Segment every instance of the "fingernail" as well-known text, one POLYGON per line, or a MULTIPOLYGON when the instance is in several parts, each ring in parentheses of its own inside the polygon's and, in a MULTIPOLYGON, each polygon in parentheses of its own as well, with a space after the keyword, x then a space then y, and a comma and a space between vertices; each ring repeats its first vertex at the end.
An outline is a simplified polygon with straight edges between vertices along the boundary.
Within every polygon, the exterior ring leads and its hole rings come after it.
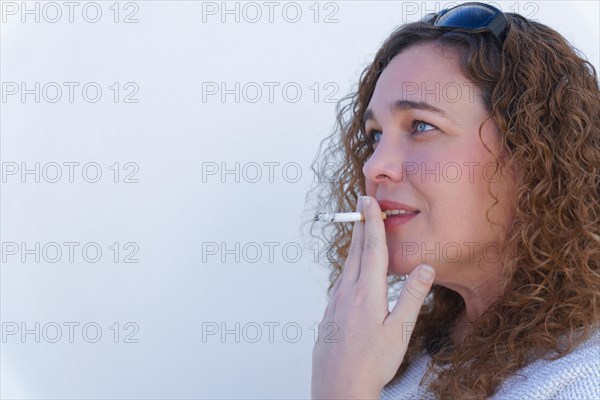
POLYGON ((368 196, 362 196, 361 201, 364 206, 368 206, 370 204, 371 200, 372 199, 368 196))
POLYGON ((425 283, 429 283, 433 280, 435 273, 434 269, 431 267, 427 265, 423 265, 420 269, 418 275, 420 280, 425 283))

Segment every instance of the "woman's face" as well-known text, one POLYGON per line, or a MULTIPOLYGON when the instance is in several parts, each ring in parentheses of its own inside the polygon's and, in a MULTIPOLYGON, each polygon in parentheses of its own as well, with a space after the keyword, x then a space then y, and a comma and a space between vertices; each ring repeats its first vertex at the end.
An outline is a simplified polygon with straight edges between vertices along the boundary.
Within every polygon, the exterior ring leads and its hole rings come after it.
MULTIPOLYGON (((507 205, 513 195, 513 184, 505 175, 499 180, 494 174, 494 159, 481 142, 478 132, 480 125, 488 115, 479 96, 479 91, 463 76, 453 52, 428 44, 411 47, 394 57, 380 76, 366 114, 366 129, 375 139, 374 152, 364 166, 367 194, 379 200, 396 201, 418 210, 418 214, 400 225, 391 226, 394 218, 387 218, 385 222, 389 260, 388 275, 407 275, 418 263, 428 263, 436 269, 436 283, 457 289, 461 286, 476 287, 489 277, 498 277, 497 245, 501 238, 502 226, 492 225, 486 220, 486 211, 495 201, 488 192, 488 181, 492 181, 491 190, 498 198, 499 202, 489 213, 490 220, 509 226, 514 215, 507 205), (480 257, 482 269, 477 267, 480 257)), ((497 155, 499 138, 491 119, 482 128, 482 140, 497 155)))

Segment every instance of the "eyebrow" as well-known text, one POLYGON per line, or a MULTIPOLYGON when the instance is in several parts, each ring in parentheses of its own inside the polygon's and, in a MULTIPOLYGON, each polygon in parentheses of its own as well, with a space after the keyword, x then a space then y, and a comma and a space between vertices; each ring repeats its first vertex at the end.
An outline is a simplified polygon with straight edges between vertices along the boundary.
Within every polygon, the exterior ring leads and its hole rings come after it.
MULTIPOLYGON (((415 109, 420 110, 433 112, 438 114, 446 118, 449 118, 445 111, 425 102, 420 102, 405 100, 397 100, 390 105, 390 112, 395 115, 398 111, 415 109)), ((368 120, 374 120, 374 114, 371 109, 367 109, 364 114, 362 121, 364 125, 368 120)))

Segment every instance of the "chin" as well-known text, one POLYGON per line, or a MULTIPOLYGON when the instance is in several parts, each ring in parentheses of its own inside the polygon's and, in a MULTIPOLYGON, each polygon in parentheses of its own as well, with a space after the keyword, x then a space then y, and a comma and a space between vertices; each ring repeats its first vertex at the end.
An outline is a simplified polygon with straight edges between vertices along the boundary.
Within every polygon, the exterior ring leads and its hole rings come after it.
POLYGON ((428 264, 432 266, 437 270, 440 264, 441 263, 435 261, 435 257, 425 257, 425 254, 413 251, 408 254, 404 254, 400 248, 390 249, 390 253, 388 255, 388 275, 400 276, 405 275, 409 275, 419 264, 428 264))
POLYGON ((390 261, 388 265, 388 275, 399 276, 411 274, 412 270, 421 262, 414 260, 415 262, 409 258, 405 261, 402 261, 402 255, 394 259, 390 257, 390 261))

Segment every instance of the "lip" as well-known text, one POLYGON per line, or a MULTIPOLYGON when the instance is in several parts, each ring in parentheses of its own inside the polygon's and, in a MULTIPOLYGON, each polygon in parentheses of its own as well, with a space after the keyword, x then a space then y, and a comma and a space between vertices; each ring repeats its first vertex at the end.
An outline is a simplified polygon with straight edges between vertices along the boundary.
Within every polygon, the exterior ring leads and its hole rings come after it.
POLYGON ((398 215, 387 217, 386 218, 383 222, 384 222, 384 226, 386 231, 391 231, 408 222, 418 215, 418 213, 414 214, 406 215, 398 215))
POLYGON ((377 199, 378 202, 381 210, 383 211, 390 210, 403 209, 410 212, 419 212, 421 211, 413 207, 411 207, 403 203, 385 199, 380 199, 382 200, 377 199))
POLYGON ((391 231, 413 219, 415 217, 420 213, 420 210, 402 203, 390 200, 377 200, 379 204, 382 211, 399 209, 403 209, 410 212, 417 212, 414 214, 406 215, 398 214, 400 215, 389 216, 384 219, 384 224, 386 231, 391 231))

